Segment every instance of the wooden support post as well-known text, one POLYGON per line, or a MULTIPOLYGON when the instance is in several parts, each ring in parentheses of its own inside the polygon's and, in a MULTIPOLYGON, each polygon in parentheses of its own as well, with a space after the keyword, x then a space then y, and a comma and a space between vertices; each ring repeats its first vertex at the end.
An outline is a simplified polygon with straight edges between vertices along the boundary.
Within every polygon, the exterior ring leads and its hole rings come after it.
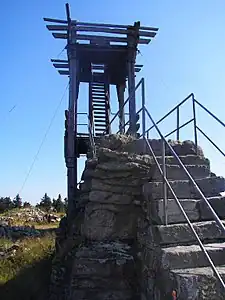
POLYGON ((68 25, 67 40, 67 52, 69 64, 69 95, 68 118, 68 123, 67 152, 66 164, 67 168, 67 177, 68 175, 67 184, 68 210, 69 217, 73 211, 75 207, 75 200, 77 189, 77 144, 76 140, 77 136, 77 108, 78 88, 79 84, 77 76, 78 70, 77 65, 78 61, 76 55, 76 29, 75 31, 76 24, 74 21, 72 24, 70 17, 69 6, 70 5, 66 4, 66 9, 68 25))
POLYGON ((68 119, 68 129, 67 148, 67 152, 68 184, 68 211, 69 213, 73 210, 74 206, 75 195, 77 187, 77 164, 75 137, 76 139, 77 112, 77 69, 76 67, 77 63, 75 54, 73 50, 69 49, 68 50, 69 61, 70 69, 69 96, 68 119))
POLYGON ((128 34, 128 60, 127 64, 128 76, 128 90, 130 99, 129 100, 129 130, 130 134, 135 135, 136 135, 136 107, 135 86, 135 63, 136 57, 137 47, 139 36, 139 34, 140 22, 135 22, 134 26, 128 28, 129 33, 128 34))
POLYGON ((122 134, 126 133, 125 132, 125 121, 124 104, 124 97, 125 87, 125 83, 116 86, 117 90, 117 95, 119 103, 119 132, 122 134))
POLYGON ((93 123, 93 110, 92 95, 92 89, 91 84, 92 86, 92 82, 93 81, 89 82, 89 116, 88 114, 89 122, 90 129, 92 133, 93 134, 94 134, 93 129, 94 128, 93 123))

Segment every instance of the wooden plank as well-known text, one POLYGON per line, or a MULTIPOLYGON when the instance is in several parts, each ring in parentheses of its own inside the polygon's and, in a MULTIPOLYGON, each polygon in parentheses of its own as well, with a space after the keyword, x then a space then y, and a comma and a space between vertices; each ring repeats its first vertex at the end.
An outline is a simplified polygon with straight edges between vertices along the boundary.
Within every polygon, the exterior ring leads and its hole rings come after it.
POLYGON ((141 68, 135 68, 135 72, 140 72, 141 70, 141 68))
POLYGON ((68 63, 68 60, 55 59, 51 59, 51 62, 58 63, 68 63))
MULTIPOLYGON (((86 35, 77 35, 76 38, 78 40, 91 40, 99 41, 103 40, 111 42, 120 42, 127 43, 127 38, 122 38, 114 37, 104 36, 86 35)), ((52 33, 52 35, 56 38, 63 39, 67 39, 67 34, 61 33, 52 33)), ((152 40, 150 39, 139 39, 138 43, 141 44, 150 44, 148 43, 152 40)))
MULTIPOLYGON (((120 28, 124 28, 122 29, 127 28, 132 26, 130 25, 121 25, 113 24, 97 23, 93 23, 81 22, 77 22, 77 25, 90 26, 107 27, 120 28)), ((141 26, 140 28, 141 30, 145 30, 158 31, 158 28, 152 27, 141 26)))
POLYGON ((140 68, 144 67, 142 66, 144 65, 135 64, 135 67, 140 68))
MULTIPOLYGON (((91 32, 112 33, 110 34, 121 34, 125 35, 128 34, 129 30, 125 29, 104 28, 98 27, 87 27, 89 26, 83 27, 79 26, 75 26, 74 28, 76 31, 91 32)), ((51 31, 66 31, 68 30, 68 26, 58 25, 46 25, 47 29, 51 31)), ((156 33, 157 32, 145 31, 147 32, 143 31, 140 30, 139 33, 140 36, 147 37, 155 37, 156 33)))
POLYGON ((69 75, 69 71, 63 70, 58 70, 58 73, 61 75, 69 75))
POLYGON ((68 64, 54 63, 53 62, 53 66, 56 68, 67 68, 68 69, 69 68, 69 64, 67 63, 68 64))
POLYGON ((48 18, 44 18, 43 17, 44 21, 49 22, 53 22, 58 23, 67 24, 69 23, 65 20, 57 19, 48 18))
POLYGON ((46 28, 51 31, 67 31, 68 30, 68 26, 66 25, 46 25, 46 28))

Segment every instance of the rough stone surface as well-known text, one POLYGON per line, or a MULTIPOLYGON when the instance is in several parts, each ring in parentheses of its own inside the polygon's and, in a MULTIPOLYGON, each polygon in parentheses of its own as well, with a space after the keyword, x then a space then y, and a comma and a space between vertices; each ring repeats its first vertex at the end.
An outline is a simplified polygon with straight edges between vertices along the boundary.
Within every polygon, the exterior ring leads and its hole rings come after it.
MULTIPOLYGON (((210 197, 217 196, 225 190, 225 179, 222 177, 209 177, 202 179, 196 179, 196 182, 201 191, 204 193, 205 197, 210 197)), ((200 199, 201 197, 199 193, 192 183, 187 180, 174 180, 169 182, 174 192, 178 198, 188 199, 189 198, 196 199, 200 199)), ((149 182, 143 186, 143 192, 146 198, 159 199, 163 198, 163 182, 149 182)), ((171 192, 168 188, 167 191, 168 197, 172 198, 173 197, 171 192)))
MULTIPOLYGON (((172 270, 171 276, 174 281, 174 283, 177 287, 177 293, 178 299, 183 300, 224 300, 224 291, 217 279, 214 275, 212 270, 209 266, 204 268, 185 269, 177 270, 172 270)), ((218 267, 218 271, 222 277, 223 281, 225 281, 225 267, 218 267)))
MULTIPOLYGON (((76 205, 73 213, 68 217, 62 220, 57 234, 56 245, 56 253, 53 263, 52 277, 50 293, 50 300, 90 300, 160 300, 171 299, 172 291, 176 290, 180 300, 193 299, 224 299, 215 279, 207 268, 209 264, 200 249, 176 202, 168 190, 168 221, 170 225, 164 226, 163 189, 162 179, 152 156, 148 154, 143 140, 136 140, 131 136, 110 135, 97 141, 97 157, 86 161, 78 196, 74 201, 76 205)), ((186 178, 179 166, 177 159, 172 156, 168 146, 166 152, 167 175, 180 202, 216 265, 225 264, 225 236, 213 221, 202 222, 207 216, 208 212, 202 203, 200 195, 186 178)), ((214 200, 209 200, 217 210, 223 210, 223 205, 219 193, 225 190, 225 180, 211 173, 209 160, 205 158, 200 147, 196 150, 194 143, 189 141, 180 142, 170 141, 171 145, 196 181, 206 197, 215 196, 214 200)), ((162 164, 161 140, 149 140, 160 164, 162 164)))
MULTIPOLYGON (((210 204, 215 211, 218 216, 222 219, 225 219, 225 198, 224 196, 221 196, 217 197, 212 197, 207 199, 210 204)), ((200 215, 202 220, 212 220, 214 219, 212 213, 209 208, 206 204, 204 200, 200 200, 199 203, 199 207, 200 215)))
MULTIPOLYGON (((176 269, 185 268, 204 267, 209 265, 209 264, 203 253, 198 245, 191 245, 189 246, 179 246, 164 248, 162 248, 161 265, 162 269, 176 269)), ((215 265, 221 265, 225 264, 225 243, 215 243, 211 244, 205 244, 205 248, 208 252, 215 265)))
MULTIPOLYGON (((193 142, 188 140, 183 142, 170 140, 169 143, 172 147, 174 151, 180 155, 196 155, 203 156, 203 152, 201 148, 198 146, 196 154, 196 149, 194 144, 193 142)), ((132 142, 127 144, 124 148, 125 151, 133 153, 142 154, 151 154, 151 152, 145 146, 145 141, 141 139, 139 140, 135 140, 132 142)), ((152 148, 154 153, 159 156, 162 155, 162 145, 161 140, 157 139, 152 139, 148 141, 152 148)), ((169 148, 167 146, 166 148, 166 155, 170 155, 172 154, 169 148)))
POLYGON ((83 233, 88 239, 93 240, 103 240, 107 239, 109 240, 118 238, 119 239, 128 239, 135 238, 136 228, 136 222, 138 215, 137 209, 135 212, 134 207, 111 204, 90 203, 86 206, 85 215, 83 229, 83 233))
MULTIPOLYGON (((178 165, 167 165, 166 168, 166 175, 167 179, 172 180, 186 180, 189 178, 188 177, 184 170, 178 165)), ((189 165, 187 166, 186 166, 188 171, 190 174, 194 179, 198 179, 205 178, 210 176, 210 170, 207 166, 203 165, 189 165)), ((155 171, 153 171, 152 180, 157 181, 162 180, 162 175, 156 165, 155 167, 155 171)))
MULTIPOLYGON (((148 201, 147 204, 146 218, 150 220, 154 224, 164 224, 164 202, 163 199, 148 201)), ((186 222, 186 220, 181 211, 175 200, 176 199, 167 199, 167 212, 168 224, 173 223, 177 223, 186 222)), ((200 216, 199 212, 198 205, 199 200, 191 199, 181 199, 179 201, 191 221, 198 221, 200 220, 200 216)))
MULTIPOLYGON (((172 225, 161 225, 149 226, 149 234, 148 238, 150 241, 152 236, 160 245, 170 245, 174 244, 179 245, 185 244, 196 243, 196 240, 188 224, 174 224, 172 225)), ((193 223, 193 226, 202 241, 211 241, 220 239, 221 241, 225 239, 225 234, 219 228, 215 221, 210 221, 206 222, 199 222, 193 223)))

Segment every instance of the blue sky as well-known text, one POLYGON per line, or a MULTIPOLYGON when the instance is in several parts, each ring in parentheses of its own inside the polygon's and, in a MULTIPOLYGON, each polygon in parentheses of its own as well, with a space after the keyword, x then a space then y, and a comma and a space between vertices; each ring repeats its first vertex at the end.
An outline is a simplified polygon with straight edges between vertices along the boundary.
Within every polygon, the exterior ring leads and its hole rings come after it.
MULTIPOLYGON (((89 22, 103 22, 119 24, 131 24, 135 21, 140 20, 142 25, 159 27, 159 33, 150 45, 140 47, 141 53, 136 61, 145 65, 139 77, 146 77, 146 99, 147 105, 155 120, 159 118, 191 92, 195 93, 197 99, 209 108, 219 117, 224 120, 223 108, 225 96, 225 36, 224 32, 225 24, 225 2, 221 0, 191 0, 187 1, 171 0, 149 0, 135 1, 131 0, 97 1, 70 1, 71 10, 73 19, 89 22)), ((64 42, 55 40, 45 27, 42 17, 65 18, 65 2, 58 0, 14 1, 5 1, 1 3, 0 19, 1 25, 1 45, 0 49, 1 65, 0 86, 1 90, 0 111, 0 196, 9 196, 14 197, 20 190, 57 106, 68 82, 67 77, 59 76, 51 65, 50 58, 56 58, 64 47, 64 42)), ((46 191, 51 197, 56 197, 58 193, 66 196, 66 172, 63 154, 64 114, 68 99, 67 94, 60 107, 30 175, 21 192, 22 199, 33 203, 38 202, 46 191)), ((225 151, 224 129, 204 113, 198 110, 198 124, 225 151)), ((200 137, 200 143, 204 148, 206 156, 212 160, 212 170, 221 175, 225 175, 224 158, 210 146, 204 138, 200 137)), ((79 100, 79 110, 83 111, 87 105, 87 93, 83 86, 79 100)), ((175 116, 160 127, 165 134, 175 123, 175 116)), ((181 111, 183 121, 187 120, 190 115, 190 104, 186 104, 181 111)), ((191 127, 181 131, 181 139, 193 139, 191 127)), ((79 165, 80 171, 83 167, 83 160, 79 165)), ((64 58, 66 54, 62 53, 58 58, 64 58)), ((113 110, 117 110, 114 103, 113 110)))

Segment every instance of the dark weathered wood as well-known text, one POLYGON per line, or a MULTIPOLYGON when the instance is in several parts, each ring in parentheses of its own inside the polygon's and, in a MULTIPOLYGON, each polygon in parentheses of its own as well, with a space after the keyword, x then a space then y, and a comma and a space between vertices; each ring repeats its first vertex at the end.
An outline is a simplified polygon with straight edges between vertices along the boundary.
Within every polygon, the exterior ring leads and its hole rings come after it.
POLYGON ((58 70, 58 73, 61 75, 69 75, 69 71, 63 70, 58 70))
POLYGON ((68 63, 68 60, 56 59, 51 59, 51 62, 58 63, 68 63))
POLYGON ((125 82, 124 84, 116 86, 117 90, 117 95, 119 103, 119 131, 120 133, 124 133, 125 131, 125 122, 124 105, 124 100, 125 86, 125 82))
MULTIPOLYGON (((118 42, 127 43, 127 38, 111 37, 107 36, 103 36, 87 35, 81 35, 77 34, 76 39, 79 40, 92 40, 99 41, 103 40, 111 42, 118 42)), ((52 33, 53 36, 58 39, 67 39, 67 34, 63 33, 52 33)), ((141 39, 141 37, 138 41, 139 44, 149 44, 151 40, 152 39, 141 39)))
POLYGON ((65 20, 57 19, 47 18, 43 18, 44 21, 49 22, 58 23, 67 24, 69 23, 65 20))
MULTIPOLYGON (((132 25, 121 25, 113 24, 97 23, 93 23, 81 22, 77 22, 77 25, 92 26, 105 27, 122 28, 127 28, 131 26, 132 25)), ((140 28, 141 30, 145 30, 158 31, 158 28, 153 27, 149 27, 141 26, 140 28)))
POLYGON ((67 68, 68 69, 69 68, 69 64, 67 63, 64 64, 60 63, 53 63, 53 66, 56 68, 67 68))
MULTIPOLYGON (((117 29, 113 28, 95 27, 87 26, 85 27, 79 26, 75 26, 74 29, 76 29, 79 33, 79 31, 84 32, 97 32, 115 34, 121 34, 125 35, 129 32, 128 31, 127 29, 117 29)), ((47 29, 51 31, 66 31, 68 30, 68 26, 64 25, 46 25, 47 29)), ((157 32, 145 31, 139 31, 139 35, 145 37, 155 37, 156 33, 157 32)))

